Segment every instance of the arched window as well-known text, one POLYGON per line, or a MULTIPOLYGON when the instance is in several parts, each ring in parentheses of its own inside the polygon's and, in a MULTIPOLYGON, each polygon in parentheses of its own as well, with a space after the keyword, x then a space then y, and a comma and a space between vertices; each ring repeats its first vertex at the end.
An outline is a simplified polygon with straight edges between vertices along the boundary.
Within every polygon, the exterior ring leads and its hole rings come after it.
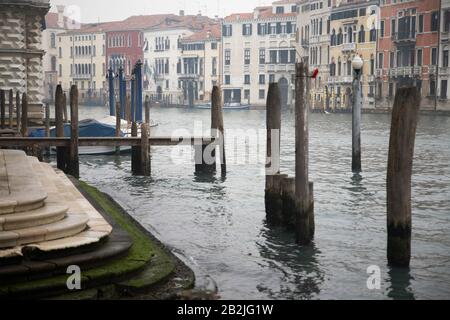
POLYGON ((340 56, 338 59, 338 75, 341 76, 342 66, 340 56))
POLYGON ((362 26, 361 24, 360 29, 358 37, 359 36, 358 42, 360 43, 364 43, 365 41, 365 32, 363 24, 362 26))
POLYGON ((56 48, 56 35, 55 33, 51 33, 51 48, 56 48))
POLYGON ((56 58, 57 57, 53 56, 51 58, 51 69, 52 71, 56 71, 56 58))
POLYGON ((371 43, 372 41, 376 41, 376 29, 374 24, 373 22, 370 32, 370 39, 371 43))
POLYGON ((343 37, 342 30, 340 27, 337 37, 337 45, 341 45, 343 42, 343 37))
POLYGON ((331 46, 335 46, 336 44, 336 34, 335 29, 333 29, 331 35, 331 46))
POLYGON ((351 71, 352 72, 351 68, 352 70, 352 64, 350 60, 347 60, 347 75, 350 76, 352 75, 351 71))
POLYGON ((353 41, 352 37, 353 39, 352 34, 352 27, 348 27, 347 32, 347 37, 348 43, 352 43, 353 42, 352 39, 353 41))

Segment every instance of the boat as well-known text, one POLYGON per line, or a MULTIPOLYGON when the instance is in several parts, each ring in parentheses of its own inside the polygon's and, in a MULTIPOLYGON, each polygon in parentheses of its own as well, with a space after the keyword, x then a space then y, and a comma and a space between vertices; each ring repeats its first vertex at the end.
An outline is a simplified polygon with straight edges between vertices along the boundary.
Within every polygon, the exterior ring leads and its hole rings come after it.
MULTIPOLYGON (((115 126, 92 119, 87 119, 79 121, 79 137, 116 137, 116 131, 115 126)), ((116 154, 116 147, 98 146, 92 147, 81 146, 79 149, 79 155, 99 155, 116 154)), ((30 132, 29 137, 45 137, 45 129, 37 129, 30 132)), ((71 133, 71 125, 67 123, 64 126, 64 137, 70 137, 71 133)), ((131 147, 120 147, 120 153, 129 152, 131 149, 131 147)), ((50 136, 55 138, 56 134, 56 128, 54 127, 50 129, 50 136)), ((120 136, 124 137, 127 136, 122 130, 120 136)))

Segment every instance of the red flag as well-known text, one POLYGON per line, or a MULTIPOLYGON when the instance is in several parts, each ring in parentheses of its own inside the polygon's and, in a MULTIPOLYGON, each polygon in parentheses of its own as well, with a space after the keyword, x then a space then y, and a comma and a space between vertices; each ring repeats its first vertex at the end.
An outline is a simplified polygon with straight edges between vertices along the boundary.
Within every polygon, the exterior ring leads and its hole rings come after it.
POLYGON ((312 79, 316 79, 318 75, 319 71, 319 70, 320 69, 316 68, 313 73, 311 77, 312 79))

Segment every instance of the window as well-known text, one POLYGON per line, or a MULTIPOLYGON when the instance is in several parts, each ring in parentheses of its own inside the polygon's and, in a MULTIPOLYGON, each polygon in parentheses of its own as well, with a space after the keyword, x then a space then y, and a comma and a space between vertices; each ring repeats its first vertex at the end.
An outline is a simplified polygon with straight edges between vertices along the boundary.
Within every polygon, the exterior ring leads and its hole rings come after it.
POLYGON ((449 32, 450 30, 450 10, 448 10, 444 12, 444 27, 443 25, 444 32, 449 32))
POLYGON ((63 48, 59 47, 59 58, 62 58, 62 49, 63 48))
POLYGON ((370 31, 370 41, 372 42, 376 41, 376 29, 374 24, 372 24, 372 27, 370 31))
POLYGON ((275 75, 273 74, 269 74, 269 83, 275 83, 275 75))
POLYGON ((223 29, 222 32, 224 37, 231 37, 232 35, 232 25, 223 25, 223 29))
POLYGON ((266 75, 263 74, 259 75, 259 84, 265 84, 265 76, 266 75))
POLYGON ((424 31, 424 17, 423 15, 419 15, 418 31, 419 33, 423 33, 424 31))
POLYGON ((394 52, 390 52, 390 68, 394 68, 395 64, 395 54, 394 52))
POLYGON ((383 67, 383 53, 379 53, 378 56, 378 69, 382 69, 383 67))
POLYGON ((259 64, 265 64, 265 56, 266 50, 264 49, 260 49, 259 52, 259 64))
POLYGON ((231 83, 231 79, 230 75, 225 75, 225 81, 224 81, 226 85, 230 85, 231 83))
POLYGON ((441 80, 441 89, 440 98, 443 99, 447 99, 447 89, 448 81, 446 80, 441 80))
POLYGON ((431 65, 437 65, 437 48, 431 48, 431 65))
POLYGON ((388 95, 389 97, 393 97, 394 87, 394 85, 391 81, 388 86, 388 95))
POLYGON ((360 43, 364 43, 365 41, 365 32, 363 24, 362 26, 361 24, 359 33, 358 38, 358 42, 360 43))
POLYGON ((287 50, 280 50, 279 53, 279 63, 282 64, 287 64, 288 62, 289 55, 289 51, 287 50))
POLYGON ((50 40, 51 44, 51 48, 56 48, 56 37, 55 33, 51 33, 51 42, 50 40))
POLYGON ((246 74, 245 76, 244 74, 244 84, 250 84, 250 75, 246 74))
POLYGON ((436 94, 436 84, 435 80, 430 80, 430 86, 429 90, 430 94, 428 94, 432 97, 434 97, 436 94))
POLYGON ((249 65, 250 63, 250 49, 245 49, 244 54, 244 64, 249 65))
POLYGON ((422 66, 423 53, 422 49, 418 49, 417 52, 417 66, 422 66))
POLYGON ((277 52, 276 50, 272 50, 271 52, 270 50, 270 64, 276 64, 277 62, 277 52))
POLYGON ((296 13, 297 11, 297 5, 292 5, 291 8, 291 13, 296 13))
POLYGON ((391 21, 391 37, 394 37, 395 36, 396 28, 396 21, 397 20, 393 19, 391 21))
POLYGON ((225 49, 225 65, 230 65, 231 63, 231 50, 227 49, 226 51, 225 49))
POLYGON ((243 24, 243 34, 244 36, 248 36, 252 35, 252 24, 243 24))
POLYGON ((385 33, 385 22, 383 19, 380 23, 380 37, 384 37, 385 33))
POLYGON ((443 53, 443 63, 442 61, 443 65, 441 66, 445 67, 448 67, 449 65, 449 50, 444 50, 443 53))
POLYGON ((165 85, 166 89, 167 91, 169 88, 169 83, 170 85, 169 80, 166 80, 166 87, 165 85))
POLYGON ((53 56, 51 58, 51 70, 55 72, 56 70, 56 58, 57 57, 53 56))
POLYGON ((374 75, 375 63, 374 57, 372 54, 370 61, 370 75, 374 75))
POLYGON ((439 13, 438 11, 435 11, 431 13, 431 31, 438 31, 439 13))
POLYGON ((284 7, 276 7, 276 13, 279 14, 284 14, 284 7))
POLYGON ((59 64, 59 77, 62 77, 62 66, 63 65, 59 64))
POLYGON ((215 76, 217 75, 217 59, 218 58, 214 57, 212 59, 212 75, 215 76))
POLYGON ((258 30, 257 31, 258 35, 265 35, 268 33, 268 29, 267 26, 269 26, 265 23, 258 23, 257 28, 258 30))
POLYGON ((218 47, 217 42, 211 42, 211 49, 213 50, 217 50, 218 47))
POLYGON ((250 90, 246 89, 245 91, 244 89, 244 98, 245 100, 249 100, 250 98, 250 90))

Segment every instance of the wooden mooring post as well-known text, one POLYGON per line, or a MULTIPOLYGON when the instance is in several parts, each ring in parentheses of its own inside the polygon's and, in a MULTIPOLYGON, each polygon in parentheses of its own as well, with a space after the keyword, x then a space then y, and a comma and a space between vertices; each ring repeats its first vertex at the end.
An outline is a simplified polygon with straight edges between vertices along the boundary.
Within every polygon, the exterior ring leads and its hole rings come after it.
POLYGON ((411 88, 402 88, 397 91, 393 107, 389 151, 387 177, 387 229, 388 233, 387 250, 387 256, 389 265, 393 266, 408 267, 410 263, 411 251, 411 232, 412 228, 411 209, 411 181, 415 140, 420 104, 420 94, 417 88, 413 87, 411 88))
POLYGON ((63 122, 66 123, 68 122, 68 118, 67 101, 67 97, 65 91, 63 94, 63 122))
POLYGON ((5 92, 4 90, 0 90, 0 118, 1 116, 0 123, 1 129, 5 129, 5 107, 6 101, 5 92))
POLYGON ((18 90, 16 93, 16 121, 17 131, 20 132, 21 124, 21 110, 20 93, 18 90))
POLYGON ((296 209, 296 238, 298 244, 305 245, 310 243, 314 236, 314 220, 312 191, 312 187, 309 181, 309 170, 308 166, 309 150, 308 115, 309 111, 305 96, 305 82, 309 80, 308 69, 303 62, 296 63, 296 88, 295 111, 295 139, 296 153, 295 170, 296 174, 295 183, 296 209))
POLYGON ((225 148, 224 125, 223 112, 221 92, 220 88, 218 86, 214 86, 212 91, 211 112, 211 126, 212 136, 219 139, 219 147, 221 170, 221 175, 224 176, 226 175, 226 155, 225 148))
MULTIPOLYGON (((120 137, 121 135, 121 110, 120 101, 116 101, 115 114, 116 119, 115 132, 116 137, 120 137)), ((120 154, 120 147, 116 147, 116 153, 117 155, 120 154)))
POLYGON ((24 92, 22 95, 22 104, 21 113, 22 111, 21 118, 21 133, 22 137, 27 137, 28 135, 28 109, 27 94, 24 92))
POLYGON ((145 123, 149 124, 150 126, 150 103, 148 95, 146 95, 145 100, 145 123))
POLYGON ((265 196, 266 217, 268 222, 273 224, 282 222, 282 211, 283 205, 281 197, 281 188, 282 180, 288 177, 287 175, 280 175, 280 144, 281 122, 281 104, 278 83, 270 83, 267 97, 266 116, 267 141, 266 156, 266 173, 265 196))
MULTIPOLYGON (((141 148, 133 145, 131 153, 131 158, 132 174, 135 175, 140 175, 143 173, 138 169, 140 169, 141 157, 141 148)), ((138 135, 138 129, 137 124, 134 120, 132 123, 131 130, 131 136, 133 137, 137 137, 138 135)))
POLYGON ((69 152, 69 156, 66 173, 71 175, 76 178, 79 178, 79 154, 78 141, 79 135, 78 112, 78 90, 76 85, 72 85, 70 92, 70 112, 71 128, 71 132, 69 152))
POLYGON ((14 90, 10 89, 9 94, 9 109, 8 113, 9 117, 8 123, 9 129, 12 129, 13 127, 13 119, 14 101, 14 96, 13 91, 14 90))
MULTIPOLYGON (((61 85, 58 85, 56 89, 55 96, 55 119, 56 133, 56 137, 64 137, 63 108, 64 102, 64 98, 63 91, 61 85)), ((66 172, 67 160, 67 147, 57 147, 56 151, 57 155, 57 168, 65 172, 66 172)))
POLYGON ((141 123, 141 161, 139 170, 143 176, 150 176, 151 174, 151 160, 150 151, 149 138, 150 132, 149 124, 145 123, 141 123))

